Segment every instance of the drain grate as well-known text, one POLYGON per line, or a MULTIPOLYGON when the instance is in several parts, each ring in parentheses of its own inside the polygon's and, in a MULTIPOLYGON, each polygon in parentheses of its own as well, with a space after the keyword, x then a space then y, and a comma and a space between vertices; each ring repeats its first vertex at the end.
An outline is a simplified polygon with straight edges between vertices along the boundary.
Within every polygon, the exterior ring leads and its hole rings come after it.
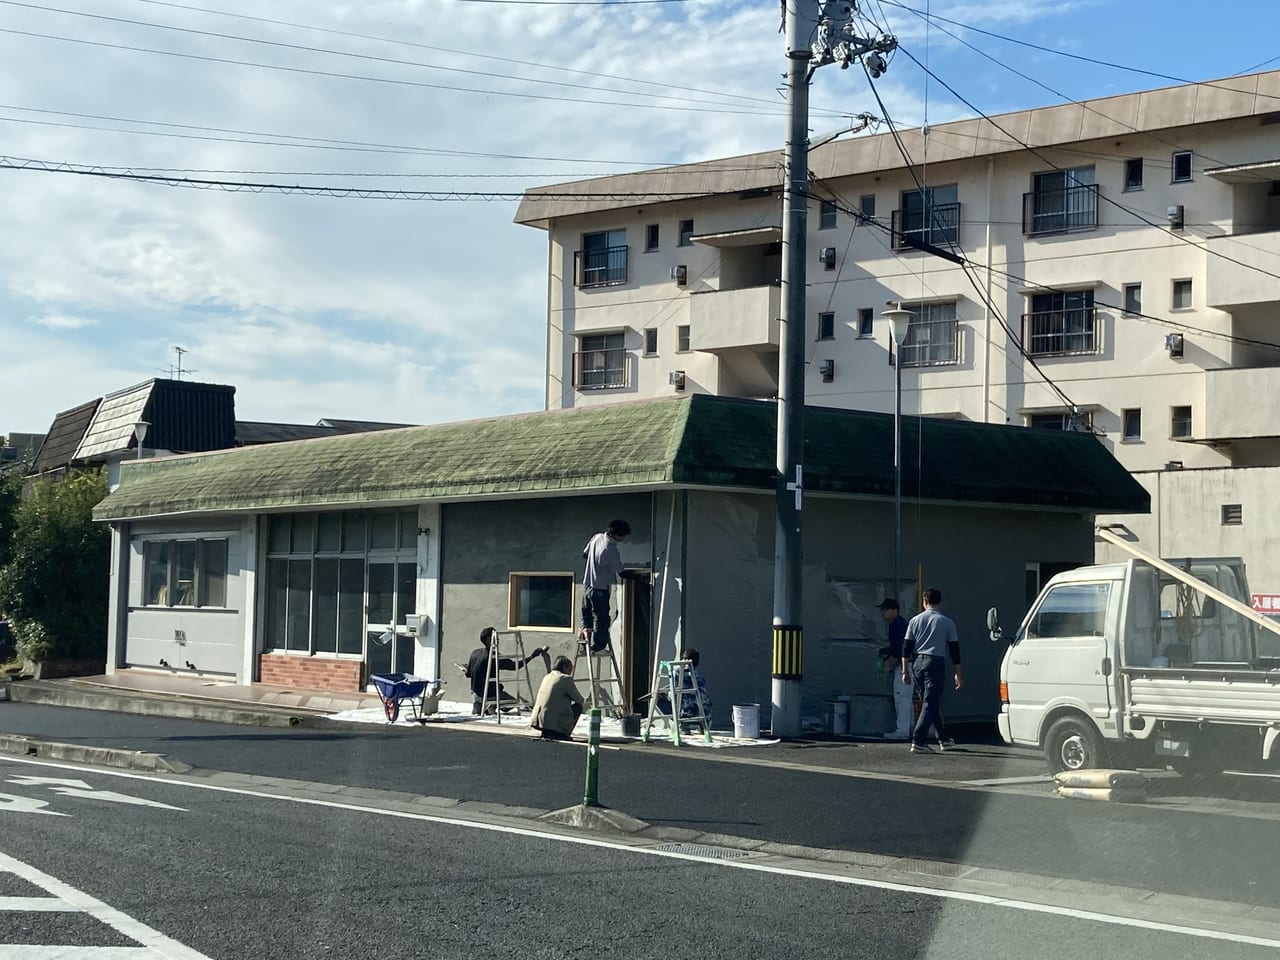
POLYGON ((727 860, 743 858, 751 855, 750 851, 719 847, 693 843, 679 842, 672 842, 651 848, 657 851, 677 853, 683 855, 720 860, 727 860))

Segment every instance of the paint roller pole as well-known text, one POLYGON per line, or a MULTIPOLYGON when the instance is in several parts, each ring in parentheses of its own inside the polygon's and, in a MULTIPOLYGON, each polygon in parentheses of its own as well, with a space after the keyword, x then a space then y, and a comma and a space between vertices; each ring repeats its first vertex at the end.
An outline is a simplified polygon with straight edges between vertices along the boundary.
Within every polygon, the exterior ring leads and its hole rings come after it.
POLYGON ((593 707, 589 712, 589 725, 586 776, 583 805, 589 807, 599 807, 598 792, 598 768, 601 719, 602 713, 599 708, 593 707))

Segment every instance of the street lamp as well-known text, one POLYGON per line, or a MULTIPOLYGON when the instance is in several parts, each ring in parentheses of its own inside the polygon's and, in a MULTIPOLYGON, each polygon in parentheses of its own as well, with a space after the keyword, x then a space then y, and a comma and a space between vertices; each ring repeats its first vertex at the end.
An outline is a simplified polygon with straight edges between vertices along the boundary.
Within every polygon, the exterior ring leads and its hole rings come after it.
POLYGON ((894 466, 894 537, 892 595, 897 597, 900 587, 901 525, 901 385, 902 349, 908 335, 910 320, 915 314, 899 306, 883 312, 882 316, 890 322, 892 338, 894 346, 891 352, 894 369, 895 386, 894 395, 894 424, 893 428, 894 444, 893 462, 894 466))
POLYGON ((137 452, 136 459, 142 459, 143 445, 146 436, 150 425, 148 421, 139 421, 133 424, 133 431, 136 442, 137 452))

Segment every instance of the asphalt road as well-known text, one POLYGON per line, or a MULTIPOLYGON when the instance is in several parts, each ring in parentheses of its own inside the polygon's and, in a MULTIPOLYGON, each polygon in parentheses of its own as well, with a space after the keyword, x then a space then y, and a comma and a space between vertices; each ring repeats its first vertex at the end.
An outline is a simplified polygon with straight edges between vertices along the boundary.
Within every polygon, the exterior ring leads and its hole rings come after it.
MULTIPOLYGON (((58 891, 11 873, 18 867, 33 868, 114 909, 136 925, 125 935, 91 913, 22 910, 19 903, 0 900, 0 955, 16 955, 16 943, 68 947, 68 956, 89 956, 89 946, 137 946, 141 960, 148 930, 213 960, 331 958, 591 958, 735 960, 744 957, 805 960, 820 957, 975 959, 1052 955, 1051 946, 1070 944, 1070 955, 1139 960, 1192 956, 1216 960, 1275 957, 1272 949, 1093 920, 774 873, 753 872, 727 864, 670 859, 606 847, 262 798, 0 760, 0 788, 7 799, 0 811, 0 896, 44 896, 58 891), (43 813, 14 809, 15 799, 48 804, 43 813)), ((145 957, 183 955, 156 948, 145 957)))
MULTIPOLYGON (((668 751, 605 751, 601 764, 601 802, 647 821, 778 842, 952 862, 1258 905, 1280 906, 1280 830, 1274 820, 1233 817, 1226 802, 1220 815, 1141 805, 1090 804, 1038 797, 954 789, 903 780, 862 778, 672 756, 668 751)), ((10 703, 0 704, 0 730, 65 741, 160 752, 201 768, 552 809, 581 802, 583 749, 518 737, 435 728, 269 729, 10 703)), ((1280 797, 1280 782, 1247 785, 1280 797)), ((962 754, 930 758, 931 763, 964 762, 962 754)))

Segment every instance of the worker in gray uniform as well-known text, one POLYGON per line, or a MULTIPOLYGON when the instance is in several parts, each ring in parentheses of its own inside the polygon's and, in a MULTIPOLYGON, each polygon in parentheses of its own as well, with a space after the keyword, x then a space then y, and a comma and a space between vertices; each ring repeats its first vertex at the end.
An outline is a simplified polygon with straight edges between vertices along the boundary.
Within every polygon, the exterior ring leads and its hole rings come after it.
POLYGON ((901 676, 904 683, 913 679, 922 701, 922 710, 912 733, 911 753, 933 752, 925 740, 931 726, 936 730, 940 747, 944 749, 955 744, 945 729, 941 708, 949 656, 954 666, 954 687, 958 690, 963 686, 960 648, 955 623, 941 612, 942 594, 938 588, 928 588, 923 595, 925 609, 908 623, 903 649, 901 676))
POLYGON ((612 520, 605 531, 595 534, 584 547, 582 554, 585 561, 584 586, 580 640, 587 643, 591 652, 600 652, 608 647, 611 640, 609 632, 611 618, 609 609, 610 591, 624 569, 618 546, 632 531, 627 520, 612 520))

